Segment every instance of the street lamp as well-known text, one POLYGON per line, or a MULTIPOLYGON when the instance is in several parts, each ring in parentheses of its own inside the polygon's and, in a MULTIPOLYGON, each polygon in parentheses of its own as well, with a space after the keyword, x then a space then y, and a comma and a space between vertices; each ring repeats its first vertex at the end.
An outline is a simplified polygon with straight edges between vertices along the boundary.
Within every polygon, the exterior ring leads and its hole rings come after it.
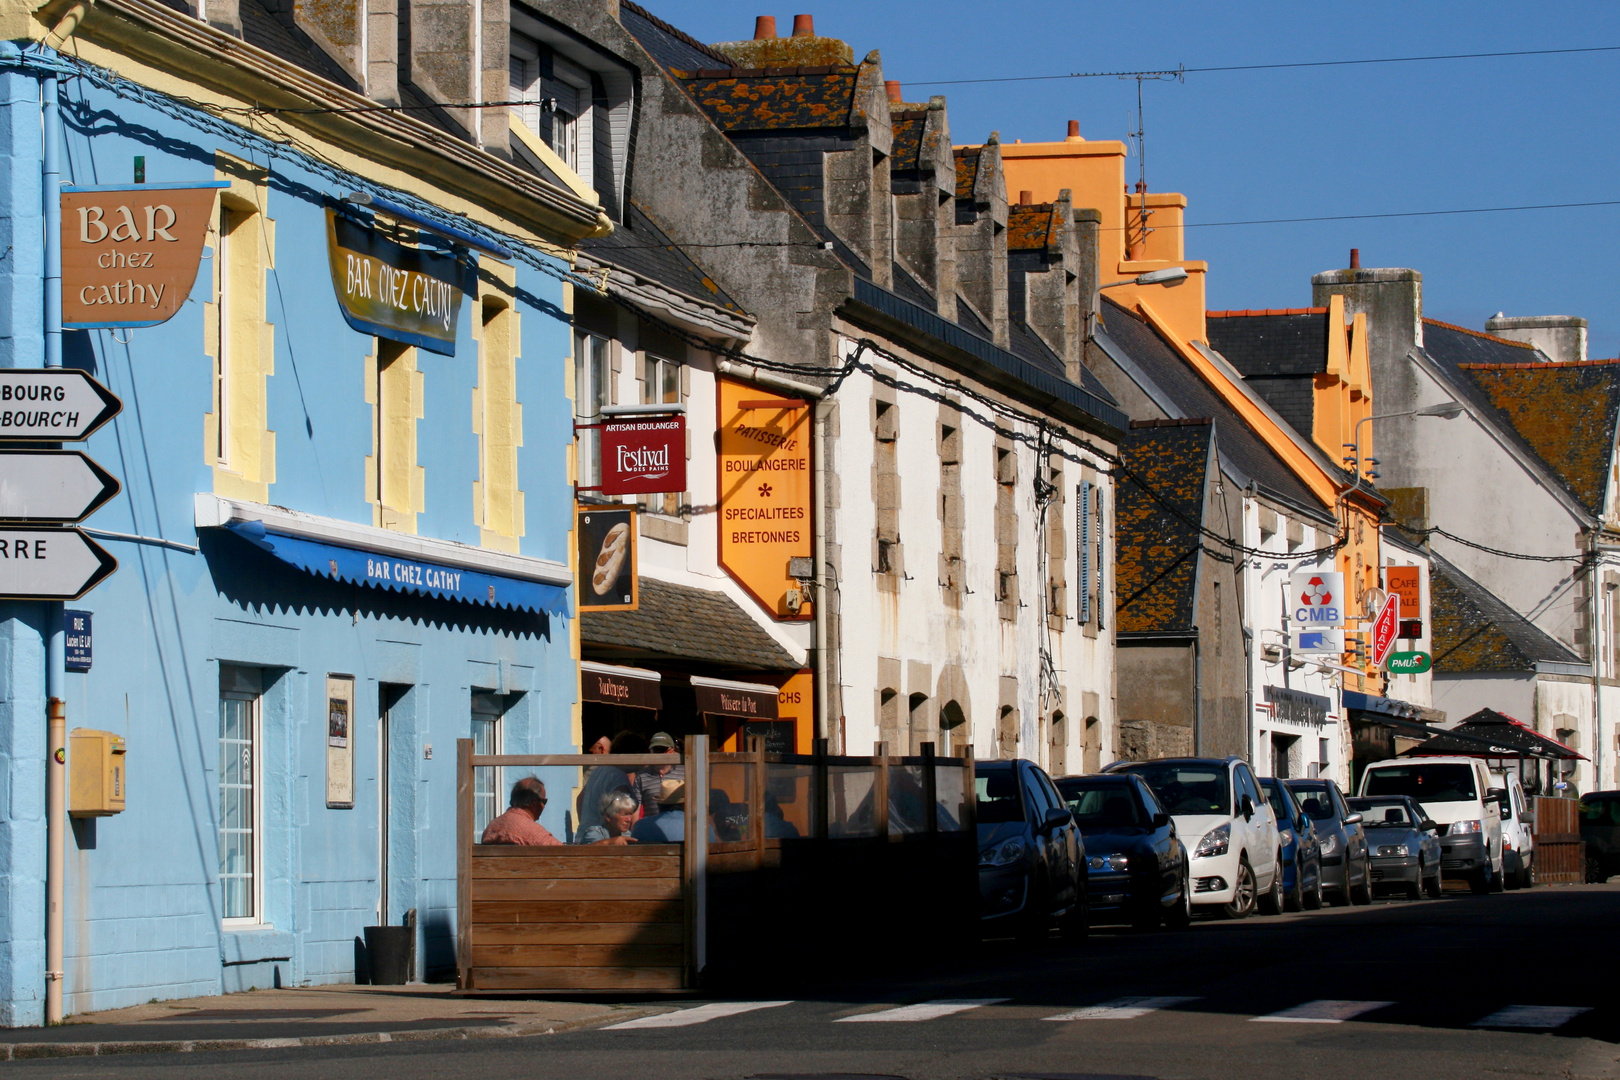
POLYGON ((1354 430, 1355 467, 1354 472, 1357 485, 1361 483, 1361 468, 1362 464, 1361 443, 1362 426, 1372 421, 1412 416, 1452 419, 1458 417, 1463 411, 1463 405, 1454 399, 1442 403, 1413 410, 1365 417, 1358 422, 1354 430))
POLYGON ((1135 285, 1142 286, 1163 285, 1167 287, 1175 287, 1185 282, 1189 278, 1186 268, 1176 266, 1144 273, 1132 278, 1101 285, 1098 289, 1103 289, 1125 285, 1135 285))

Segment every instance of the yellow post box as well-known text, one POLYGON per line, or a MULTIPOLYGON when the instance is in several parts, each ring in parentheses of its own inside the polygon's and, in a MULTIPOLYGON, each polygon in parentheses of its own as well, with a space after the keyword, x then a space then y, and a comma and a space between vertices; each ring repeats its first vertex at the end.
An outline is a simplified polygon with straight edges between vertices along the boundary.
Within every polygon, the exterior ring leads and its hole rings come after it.
POLYGON ((69 813, 76 817, 108 816, 125 810, 125 740, 123 736, 110 732, 82 728, 73 730, 69 736, 70 768, 69 813))

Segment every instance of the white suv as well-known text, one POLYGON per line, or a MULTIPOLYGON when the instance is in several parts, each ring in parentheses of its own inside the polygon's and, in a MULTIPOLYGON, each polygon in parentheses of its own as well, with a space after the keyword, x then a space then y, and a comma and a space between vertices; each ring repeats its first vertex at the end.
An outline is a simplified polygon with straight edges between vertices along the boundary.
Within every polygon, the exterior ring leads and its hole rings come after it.
POLYGON ((1225 758, 1175 758, 1141 762, 1115 762, 1105 772, 1131 772, 1146 780, 1175 823, 1177 833, 1189 851, 1194 906, 1220 906, 1228 918, 1245 918, 1258 906, 1266 915, 1282 912, 1282 864, 1278 826, 1268 800, 1262 795, 1248 764, 1236 756, 1225 758))
POLYGON ((1533 882, 1534 844, 1533 830, 1534 817, 1517 772, 1504 772, 1490 771, 1490 786, 1505 789, 1509 798, 1501 803, 1502 825, 1502 851, 1504 884, 1507 889, 1530 888, 1533 882))
POLYGON ((1363 774, 1359 793, 1362 797, 1405 795, 1413 797, 1441 828, 1443 873, 1449 878, 1465 878, 1476 895, 1504 889, 1501 804, 1509 795, 1502 787, 1494 786, 1484 762, 1476 758, 1438 756, 1387 760, 1369 764, 1363 774))

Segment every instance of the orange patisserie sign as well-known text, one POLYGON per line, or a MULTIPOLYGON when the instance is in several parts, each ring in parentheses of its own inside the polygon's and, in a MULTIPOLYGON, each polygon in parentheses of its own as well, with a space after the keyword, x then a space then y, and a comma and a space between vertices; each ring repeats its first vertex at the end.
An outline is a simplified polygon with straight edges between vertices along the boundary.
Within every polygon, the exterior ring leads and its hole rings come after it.
POLYGON ((157 326, 174 315, 192 291, 218 194, 226 181, 187 184, 141 184, 114 187, 64 188, 61 195, 62 321, 66 329, 157 326))
POLYGON ((813 555, 811 426, 813 414, 808 401, 786 397, 747 383, 722 377, 717 380, 717 414, 719 422, 718 487, 719 560, 723 568, 772 616, 786 621, 812 618, 811 596, 802 595, 796 612, 789 606, 790 590, 798 591, 798 583, 790 574, 790 559, 813 555))

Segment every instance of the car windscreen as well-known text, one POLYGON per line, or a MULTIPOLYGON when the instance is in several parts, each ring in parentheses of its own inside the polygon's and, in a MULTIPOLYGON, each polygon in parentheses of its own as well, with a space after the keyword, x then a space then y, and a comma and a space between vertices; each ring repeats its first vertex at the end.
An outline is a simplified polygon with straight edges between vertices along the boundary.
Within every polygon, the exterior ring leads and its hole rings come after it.
POLYGON ((1319 821, 1334 820, 1336 817, 1330 793, 1325 785, 1291 785, 1292 792, 1304 812, 1313 819, 1319 821))
POLYGON ((1059 790, 1077 825, 1084 829, 1101 829, 1145 826, 1146 821, 1128 782, 1084 781, 1076 783, 1059 783, 1059 790))
POLYGON ((1261 780, 1261 786, 1279 824, 1286 828, 1293 819, 1293 813, 1288 805, 1287 798, 1280 782, 1272 780, 1261 780))
POLYGON ((1363 814, 1363 825, 1368 828, 1391 827, 1407 827, 1415 824, 1405 802, 1383 802, 1368 798, 1351 799, 1348 804, 1352 810, 1363 814))
POLYGON ((1024 820, 1016 770, 1009 768, 999 768, 975 776, 976 818, 978 824, 997 824, 1024 820))
POLYGON ((1408 795, 1422 804, 1467 801, 1478 798, 1473 768, 1465 764, 1448 763, 1426 764, 1381 767, 1367 772, 1363 794, 1367 796, 1392 795, 1408 795))
POLYGON ((1129 770, 1144 779, 1154 791, 1165 808, 1171 815, 1228 815, 1231 811, 1231 795, 1228 771, 1224 765, 1210 765, 1170 762, 1154 762, 1131 766, 1129 770))

